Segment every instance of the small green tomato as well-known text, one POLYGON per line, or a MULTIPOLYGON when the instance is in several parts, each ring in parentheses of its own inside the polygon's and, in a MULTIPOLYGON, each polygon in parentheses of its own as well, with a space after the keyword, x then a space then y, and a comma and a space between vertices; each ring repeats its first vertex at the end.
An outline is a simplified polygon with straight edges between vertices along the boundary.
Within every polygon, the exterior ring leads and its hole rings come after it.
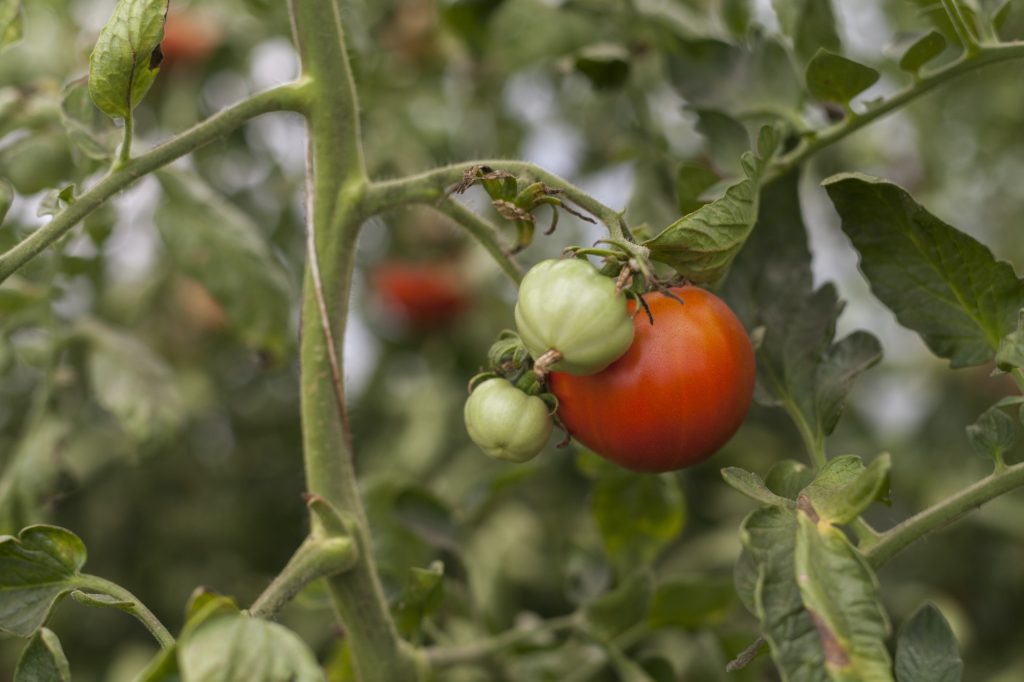
POLYGON ((590 375, 602 370, 624 354, 632 344, 634 332, 633 320, 627 309, 626 294, 617 290, 615 281, 601 274, 586 260, 570 258, 559 260, 545 260, 533 267, 522 280, 515 310, 516 327, 524 343, 543 371, 550 369, 576 375, 590 375))
POLYGON ((542 399, 528 395, 503 378, 494 378, 484 381, 475 388, 465 404, 464 415, 467 430, 472 440, 490 456, 496 459, 514 462, 525 462, 535 457, 543 448, 552 432, 553 424, 548 407, 542 399))

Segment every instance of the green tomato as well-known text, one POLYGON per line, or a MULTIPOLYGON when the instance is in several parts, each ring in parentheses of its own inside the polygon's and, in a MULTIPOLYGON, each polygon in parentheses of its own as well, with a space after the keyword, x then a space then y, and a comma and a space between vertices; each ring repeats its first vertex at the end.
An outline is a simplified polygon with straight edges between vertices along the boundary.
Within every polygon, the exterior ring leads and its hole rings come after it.
POLYGON ((601 274, 586 260, 570 258, 559 260, 545 260, 533 267, 522 280, 515 310, 516 327, 525 345, 536 360, 553 350, 562 357, 549 365, 550 369, 576 375, 590 375, 602 370, 624 354, 632 344, 635 326, 627 308, 626 295, 616 289, 616 282, 601 274))
POLYGON ((490 456, 496 459, 514 462, 525 462, 535 457, 543 448, 552 432, 553 424, 548 407, 542 399, 525 394, 505 379, 493 378, 485 381, 475 388, 465 404, 464 415, 467 430, 472 440, 490 456))

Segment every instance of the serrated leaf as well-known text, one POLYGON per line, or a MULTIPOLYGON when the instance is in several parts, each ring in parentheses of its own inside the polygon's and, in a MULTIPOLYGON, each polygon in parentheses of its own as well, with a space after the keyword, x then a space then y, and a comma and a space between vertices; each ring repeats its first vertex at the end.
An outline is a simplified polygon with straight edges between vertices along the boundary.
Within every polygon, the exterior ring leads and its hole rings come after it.
POLYGON ((21 10, 21 0, 0 0, 0 50, 20 40, 23 34, 23 22, 21 10))
POLYGON ((90 95, 100 110, 112 118, 127 118, 143 98, 155 79, 160 63, 159 45, 163 37, 163 26, 169 4, 168 0, 118 0, 112 16, 100 33, 90 57, 88 86, 90 95))
POLYGON ((817 417, 825 434, 831 434, 842 413, 847 395, 856 376, 877 364, 882 359, 882 349, 877 338, 867 332, 855 331, 834 344, 824 353, 815 378, 816 392, 815 400, 817 417))
POLYGON ((772 157, 771 153, 756 156, 748 151, 741 159, 745 178, 728 189, 724 196, 681 218, 644 244, 651 249, 651 257, 672 267, 683 276, 695 282, 716 282, 725 276, 732 262, 748 238, 756 220, 758 212, 761 179, 772 157))
POLYGON ((797 582, 794 558, 797 528, 797 515, 795 511, 778 507, 764 507, 749 514, 741 528, 741 540, 757 568, 757 579, 754 597, 757 616, 761 623, 762 635, 768 644, 779 674, 784 682, 823 682, 827 679, 821 642, 811 616, 804 608, 797 582))
POLYGON ((72 532, 55 526, 36 525, 23 529, 17 537, 0 535, 0 631, 20 637, 29 637, 42 626, 56 602, 75 587, 75 579, 86 560, 86 549, 81 540, 72 532))
POLYGON ((993 406, 982 413, 974 423, 966 427, 967 437, 972 447, 979 455, 990 458, 997 462, 1002 462, 1003 455, 1012 448, 1017 436, 1017 427, 1015 421, 998 406, 993 406))
POLYGON ((684 215, 693 212, 710 201, 703 198, 706 192, 719 182, 720 178, 716 172, 706 165, 698 162, 684 162, 680 165, 676 178, 676 188, 677 200, 680 213, 684 215))
POLYGON ((422 620, 437 610, 443 601, 443 585, 444 565, 439 561, 435 561, 427 568, 411 567, 407 581, 391 606, 399 633, 408 638, 413 638, 419 635, 422 620))
POLYGON ((587 603, 584 608, 584 612, 588 631, 603 641, 608 642, 631 627, 644 620, 651 605, 653 589, 653 579, 648 571, 640 570, 630 575, 612 590, 587 603))
POLYGON ((793 507, 792 501, 777 495, 771 491, 757 474, 737 467, 728 467, 721 470, 722 476, 726 483, 738 491, 751 498, 764 504, 793 507))
POLYGON ((815 475, 812 469, 800 462, 793 460, 783 460, 773 465, 765 477, 765 485, 769 490, 778 495, 791 500, 796 500, 799 493, 814 480, 815 475))
POLYGON ((849 542, 845 535, 835 527, 818 525, 803 513, 799 513, 795 549, 795 568, 802 601, 816 628, 824 651, 825 665, 830 679, 836 682, 851 682, 855 680, 892 681, 891 662, 885 642, 890 630, 888 619, 880 602, 877 579, 866 561, 849 542))
POLYGON ((1024 368, 1024 310, 1019 316, 1017 329, 1009 333, 1000 341, 995 358, 996 365, 1003 371, 1010 371, 1015 368, 1024 368))
POLYGON ((98 403, 117 418, 125 432, 140 441, 170 436, 181 425, 186 415, 184 399, 178 389, 172 369, 162 358, 135 337, 94 320, 80 324, 80 329, 92 345, 88 361, 90 381, 98 403))
POLYGON ((837 103, 846 106, 856 96, 871 87, 880 77, 879 71, 824 49, 819 49, 807 66, 806 81, 810 94, 820 101, 837 103))
POLYGON ((840 524, 852 522, 874 501, 887 499, 891 459, 888 453, 883 453, 872 461, 868 467, 864 467, 859 456, 846 455, 830 459, 821 470, 813 482, 807 486, 803 492, 807 497, 821 521, 840 524))
POLYGON ((947 46, 946 40, 941 33, 933 30, 916 40, 904 53, 899 62, 899 67, 903 70, 916 75, 924 65, 941 55, 945 50, 947 46))
POLYGON ((936 355, 949 359, 953 368, 979 365, 992 360, 1003 338, 1015 328, 1019 311, 1024 307, 1024 285, 1007 262, 996 260, 990 250, 978 241, 938 219, 916 203, 905 190, 887 181, 859 174, 841 174, 827 179, 824 184, 842 220, 842 226, 860 255, 860 267, 876 296, 895 313, 901 324, 917 332, 936 355))
POLYGON ((757 604, 755 595, 758 582, 758 566, 745 548, 741 553, 734 566, 733 577, 733 584, 737 595, 746 610, 753 615, 757 616, 757 604))
POLYGON ((207 288, 218 302, 225 307, 230 326, 246 345, 269 353, 277 359, 283 358, 293 342, 290 320, 292 289, 288 276, 258 228, 248 216, 193 176, 164 171, 157 174, 166 195, 155 213, 155 222, 168 249, 180 268, 207 288))
POLYGON ((61 119, 71 141, 89 158, 103 160, 111 158, 116 150, 118 142, 118 132, 109 118, 94 103, 89 93, 88 78, 82 78, 70 82, 64 89, 61 104, 61 119))
POLYGON ((322 682, 325 678, 313 654, 299 637, 281 625, 238 614, 224 614, 209 619, 183 637, 178 646, 178 662, 183 682, 277 682, 281 680, 296 682, 322 682))
POLYGON ((642 565, 650 565, 665 546, 678 536, 684 526, 685 514, 684 499, 676 479, 670 475, 662 476, 621 472, 602 477, 593 486, 592 511, 606 549, 616 566, 635 568, 642 565))
POLYGON ((896 642, 895 671, 897 682, 961 682, 963 664, 955 635, 941 612, 935 605, 928 603, 921 607, 901 628, 896 642))
POLYGON ((22 653, 15 670, 13 682, 70 682, 71 678, 69 665, 57 635, 47 628, 40 628, 32 638, 22 653))
POLYGON ((789 36, 793 43, 795 53, 803 63, 811 59, 820 48, 836 52, 840 50, 841 43, 836 24, 836 20, 831 0, 773 0, 773 5, 781 27, 784 33, 789 36))
POLYGON ((711 626, 723 622, 736 603, 736 593, 732 581, 715 578, 692 577, 694 578, 675 578, 659 585, 652 598, 650 612, 647 619, 650 626, 654 628, 676 627, 691 629, 711 626))

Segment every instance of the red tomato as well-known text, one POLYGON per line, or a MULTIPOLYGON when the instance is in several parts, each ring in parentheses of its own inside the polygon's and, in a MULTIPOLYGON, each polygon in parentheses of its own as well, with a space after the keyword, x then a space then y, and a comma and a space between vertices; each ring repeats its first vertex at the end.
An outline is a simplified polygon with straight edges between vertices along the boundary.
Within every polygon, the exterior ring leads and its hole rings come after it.
POLYGON ((435 263, 411 263, 395 261, 379 265, 372 274, 372 285, 386 309, 414 329, 425 330, 439 327, 451 323, 465 311, 469 302, 462 279, 452 267, 435 263))
POLYGON ((194 11, 169 12, 164 27, 164 36, 161 42, 161 50, 163 57, 162 67, 168 67, 178 63, 191 63, 196 64, 204 62, 221 43, 221 29, 219 24, 213 17, 194 11))
POLYGON ((689 285, 671 290, 685 301, 684 305, 656 291, 645 295, 655 321, 652 326, 644 312, 634 318, 635 338, 627 352, 603 371, 584 377, 555 372, 550 375, 550 388, 559 400, 558 416, 575 439, 602 456, 626 468, 646 472, 663 472, 690 466, 706 458, 723 446, 740 426, 750 405, 755 381, 755 363, 752 345, 744 328, 726 304, 711 293, 689 285))

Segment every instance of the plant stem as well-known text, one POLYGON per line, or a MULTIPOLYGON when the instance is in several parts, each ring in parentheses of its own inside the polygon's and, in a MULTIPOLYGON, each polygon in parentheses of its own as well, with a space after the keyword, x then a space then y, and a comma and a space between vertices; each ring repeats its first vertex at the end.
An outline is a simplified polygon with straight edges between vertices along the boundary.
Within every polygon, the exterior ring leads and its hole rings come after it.
POLYGON ((1024 41, 980 46, 976 52, 966 54, 947 65, 925 74, 921 78, 870 109, 825 128, 806 138, 794 149, 777 160, 769 170, 762 185, 776 181, 811 156, 825 148, 834 144, 872 122, 903 106, 947 81, 988 65, 1024 57, 1024 41))
POLYGON ((112 166, 112 170, 116 170, 126 165, 131 159, 131 151, 133 139, 134 119, 133 113, 130 109, 124 119, 124 125, 123 140, 120 148, 118 157, 112 166))
POLYGON ((471 662, 486 658, 503 650, 534 638, 543 633, 555 633, 577 627, 581 622, 580 614, 575 613, 564 616, 550 619, 532 629, 514 628, 493 637, 476 641, 469 644, 446 647, 436 647, 425 650, 425 655, 433 668, 442 668, 471 662))
POLYGON ((33 232, 25 239, 0 256, 0 283, 65 234, 81 220, 104 203, 109 198, 145 175, 230 132, 256 116, 275 111, 301 111, 303 107, 303 83, 295 82, 257 94, 214 115, 174 138, 114 169, 50 221, 33 232))
POLYGON ((502 245, 497 228, 489 221, 478 215, 459 202, 453 199, 448 199, 435 207, 466 229, 488 252, 499 266, 517 286, 521 282, 523 275, 522 267, 509 255, 507 248, 502 245))
POLYGON ((252 616, 267 619, 274 619, 283 607, 288 603, 305 587, 313 581, 348 570, 357 560, 356 544, 350 538, 340 537, 316 538, 311 537, 302 543, 284 568, 256 600, 248 610, 252 616))
POLYGON ((900 551, 929 532, 946 525, 965 513, 1011 490, 1024 485, 1024 463, 1020 463, 996 472, 933 506, 911 517, 880 535, 875 543, 870 546, 863 554, 875 568, 884 564, 900 551))
POLYGON ((969 54, 976 54, 979 49, 977 42, 961 11, 957 0, 941 0, 941 4, 951 22, 956 33, 965 50, 969 54))
POLYGON ((100 577, 81 573, 75 580, 76 586, 86 591, 105 594, 129 605, 128 607, 117 607, 129 613, 143 623, 163 649, 169 648, 175 644, 175 639, 167 629, 151 611, 132 593, 118 584, 100 577))
POLYGON ((302 430, 308 491, 350 518, 358 548, 358 559, 348 571, 327 579, 331 596, 346 632, 355 668, 360 682, 411 682, 421 677, 412 648, 398 637, 375 565, 370 534, 353 467, 343 381, 339 381, 357 238, 362 223, 371 214, 366 203, 368 183, 359 130, 357 94, 348 59, 337 0, 289 0, 288 6, 304 75, 310 82, 307 116, 309 133, 307 179, 309 250, 304 286, 300 351, 302 430))

